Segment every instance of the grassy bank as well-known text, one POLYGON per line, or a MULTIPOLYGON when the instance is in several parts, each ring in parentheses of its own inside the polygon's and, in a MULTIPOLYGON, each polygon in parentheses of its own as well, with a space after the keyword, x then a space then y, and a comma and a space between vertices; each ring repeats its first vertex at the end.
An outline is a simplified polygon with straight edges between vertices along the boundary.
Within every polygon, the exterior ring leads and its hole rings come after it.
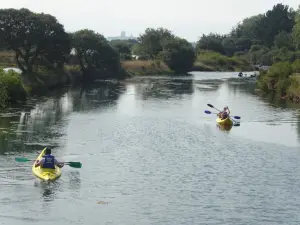
POLYGON ((197 56, 197 58, 194 64, 194 66, 193 70, 196 71, 248 71, 253 70, 252 66, 245 60, 242 59, 235 56, 231 57, 226 56, 216 52, 210 51, 200 51, 197 56))
POLYGON ((300 103, 300 59, 293 61, 292 64, 288 62, 280 62, 273 64, 269 70, 265 72, 261 72, 257 82, 258 91, 264 93, 268 93, 273 92, 278 97, 300 103))
POLYGON ((130 76, 153 75, 164 75, 171 74, 173 73, 166 64, 161 61, 157 60, 131 60, 129 61, 122 61, 122 65, 129 75, 130 76))

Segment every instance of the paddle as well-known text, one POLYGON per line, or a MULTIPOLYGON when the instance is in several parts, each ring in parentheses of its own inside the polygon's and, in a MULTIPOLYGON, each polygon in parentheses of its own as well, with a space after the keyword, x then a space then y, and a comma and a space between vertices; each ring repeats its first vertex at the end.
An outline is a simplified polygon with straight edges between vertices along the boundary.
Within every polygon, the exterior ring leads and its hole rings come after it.
MULTIPOLYGON (((69 165, 70 167, 77 168, 81 168, 82 166, 83 165, 79 162, 62 162, 62 164, 69 165)), ((35 160, 24 158, 20 158, 16 157, 15 160, 18 162, 24 162, 33 161, 37 161, 35 160)))
MULTIPOLYGON (((203 111, 207 114, 219 114, 217 113, 213 113, 207 110, 203 111)), ((229 116, 234 118, 237 119, 241 119, 241 117, 237 116, 229 116)))
POLYGON ((216 108, 212 105, 211 104, 207 104, 208 106, 215 109, 220 112, 222 112, 220 110, 216 108))

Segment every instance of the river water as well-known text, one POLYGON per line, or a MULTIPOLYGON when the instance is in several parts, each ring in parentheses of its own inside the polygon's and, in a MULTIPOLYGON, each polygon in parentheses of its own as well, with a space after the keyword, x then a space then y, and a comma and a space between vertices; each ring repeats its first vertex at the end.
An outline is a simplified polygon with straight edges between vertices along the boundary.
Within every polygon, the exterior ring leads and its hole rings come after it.
POLYGON ((213 73, 195 72, 192 76, 172 78, 162 77, 141 77, 123 82, 97 82, 89 86, 73 88, 69 87, 52 93, 48 96, 30 99, 26 104, 15 106, 1 113, 0 124, 0 224, 10 225, 41 224, 54 224, 58 225, 73 224, 141 225, 160 224, 168 225, 181 224, 233 224, 254 225, 300 224, 300 111, 295 104, 273 101, 269 98, 259 96, 254 93, 255 83, 237 78, 237 73, 213 73), (48 184, 39 182, 31 173, 32 162, 21 163, 15 162, 14 157, 24 157, 35 159, 38 153, 45 146, 51 146, 55 155, 61 160, 82 162, 83 168, 77 169, 65 166, 61 177, 55 182, 48 184), (241 117, 240 126, 234 126, 228 131, 217 127, 214 114, 205 114, 204 110, 217 111, 208 107, 207 102, 218 108, 228 105, 232 115, 241 117))

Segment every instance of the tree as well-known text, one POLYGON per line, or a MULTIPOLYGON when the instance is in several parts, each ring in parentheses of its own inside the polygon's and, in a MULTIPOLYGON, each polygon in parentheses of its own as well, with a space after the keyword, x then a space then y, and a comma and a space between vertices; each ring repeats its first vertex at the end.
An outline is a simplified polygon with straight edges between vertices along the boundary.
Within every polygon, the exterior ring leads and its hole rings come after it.
POLYGON ((235 41, 233 38, 225 38, 224 40, 223 38, 222 44, 225 54, 229 56, 232 56, 236 50, 236 46, 235 41))
POLYGON ((38 62, 50 63, 56 66, 60 66, 65 62, 67 57, 70 52, 70 42, 69 37, 65 31, 63 26, 58 22, 56 18, 50 15, 41 13, 41 14, 31 12, 27 9, 23 8, 19 10, 15 9, 0 9, 0 36, 3 42, 7 47, 15 52, 15 59, 20 69, 24 72, 29 73, 33 71, 33 65, 38 62))
POLYGON ((114 40, 110 42, 110 44, 115 50, 115 51, 119 53, 121 59, 125 60, 127 59, 131 59, 131 49, 133 45, 126 40, 114 40))
POLYGON ((195 53, 192 44, 187 41, 187 40, 176 37, 176 38, 168 40, 164 45, 163 50, 160 54, 164 62, 168 65, 170 69, 177 73, 185 73, 189 71, 190 71, 193 66, 195 59, 195 53))
POLYGON ((300 6, 299 6, 295 16, 295 24, 293 28, 292 34, 293 38, 293 41, 297 49, 300 50, 300 6))
POLYGON ((268 10, 262 18, 262 19, 257 22, 257 25, 253 31, 256 37, 260 40, 261 40, 264 45, 270 47, 273 45, 275 36, 281 31, 285 31, 289 34, 291 32, 294 25, 295 24, 294 19, 295 14, 293 10, 289 8, 289 6, 281 4, 278 4, 274 6, 272 10, 268 10))
POLYGON ((120 61, 118 53, 110 46, 108 42, 103 35, 96 33, 91 30, 85 29, 75 32, 72 36, 72 46, 75 50, 75 55, 77 56, 82 72, 86 74, 87 73, 92 70, 101 69, 103 70, 116 71, 120 69, 120 61))
POLYGON ((144 34, 142 34, 138 37, 138 41, 140 46, 140 48, 149 58, 153 59, 158 56, 158 55, 163 49, 164 43, 165 43, 169 40, 174 38, 175 36, 169 30, 162 28, 155 29, 151 28, 147 28, 144 34))
POLYGON ((255 30, 258 25, 258 23, 263 17, 262 13, 248 18, 246 18, 241 22, 243 23, 239 23, 236 28, 233 29, 230 34, 231 37, 240 38, 246 38, 253 39, 257 39, 253 30, 255 30))
POLYGON ((224 50, 222 43, 222 42, 226 37, 227 36, 216 34, 211 33, 208 35, 202 35, 202 36, 197 43, 197 45, 196 47, 198 51, 201 50, 210 50, 223 54, 225 53, 224 50))
POLYGON ((287 31, 282 31, 280 32, 276 35, 274 39, 274 43, 275 47, 279 48, 283 48, 284 47, 288 49, 293 50, 294 48, 292 35, 291 34, 286 32, 287 31))

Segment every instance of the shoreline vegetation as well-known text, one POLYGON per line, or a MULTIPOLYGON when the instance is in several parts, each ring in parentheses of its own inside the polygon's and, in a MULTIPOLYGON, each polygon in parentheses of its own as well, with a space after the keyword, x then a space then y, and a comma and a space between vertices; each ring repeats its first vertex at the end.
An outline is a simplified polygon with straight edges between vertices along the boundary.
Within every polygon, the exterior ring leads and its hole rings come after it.
POLYGON ((300 10, 295 10, 286 5, 278 4, 265 13, 246 18, 235 26, 229 33, 224 35, 212 33, 203 36, 195 43, 191 43, 186 40, 175 35, 169 30, 162 28, 148 28, 136 39, 108 41, 103 35, 89 29, 85 29, 70 33, 65 31, 64 27, 53 15, 33 12, 27 9, 0 9, 0 18, 3 28, 0 32, 0 107, 5 108, 11 103, 25 100, 29 96, 67 85, 91 82, 96 79, 124 79, 136 76, 153 75, 170 75, 185 74, 191 71, 233 71, 237 72, 258 70, 260 65, 271 66, 268 71, 260 70, 260 74, 257 84, 258 90, 263 93, 272 92, 282 98, 300 101, 299 61, 300 57, 300 10), (12 71, 6 72, 1 69, 9 67, 19 68, 22 72, 20 74, 12 71))

